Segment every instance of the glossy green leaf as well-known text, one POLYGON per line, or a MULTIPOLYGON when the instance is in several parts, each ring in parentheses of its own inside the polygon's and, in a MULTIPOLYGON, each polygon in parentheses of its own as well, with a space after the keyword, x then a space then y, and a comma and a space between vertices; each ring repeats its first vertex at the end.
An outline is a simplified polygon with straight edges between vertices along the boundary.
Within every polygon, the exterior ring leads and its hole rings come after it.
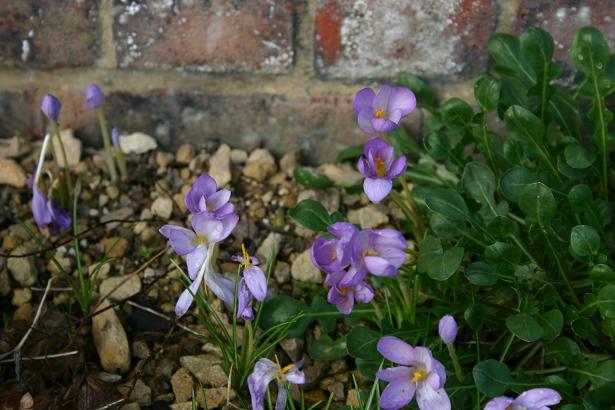
POLYGON ((512 35, 499 33, 489 38, 487 48, 489 53, 498 72, 507 74, 516 78, 523 82, 527 86, 533 86, 536 82, 536 75, 521 53, 519 39, 512 35))
POLYGON ((580 136, 581 120, 579 110, 571 96, 561 90, 557 90, 551 96, 548 109, 551 116, 559 126, 564 134, 576 137, 580 136))
POLYGON ((609 318, 615 318, 615 284, 606 284, 598 293, 596 301, 594 302, 603 316, 609 318))
POLYGON ((443 161, 449 156, 451 148, 449 138, 442 132, 438 131, 434 131, 427 134, 423 139, 423 143, 428 154, 434 159, 439 161, 443 161))
POLYGON ((615 271, 609 266, 605 264, 597 264, 592 267, 589 273, 590 278, 594 281, 597 282, 615 283, 615 271))
POLYGON ((540 325, 533 317, 526 313, 521 313, 508 317, 506 320, 506 325, 510 332, 520 339, 527 342, 533 342, 543 337, 544 331, 540 325))
POLYGON ((506 128, 512 136, 524 142, 530 146, 536 151, 541 150, 544 143, 545 130, 542 121, 530 111, 520 106, 516 105, 511 107, 506 111, 505 116, 506 128))
POLYGON ((479 105, 484 112, 491 112, 496 110, 498 106, 500 97, 500 81, 496 78, 489 74, 483 73, 476 77, 473 87, 474 89, 474 96, 479 105))
POLYGON ((289 211, 292 218, 298 223, 309 229, 317 232, 326 230, 326 229, 331 223, 329 215, 327 211, 321 203, 316 201, 307 199, 302 201, 289 211))
POLYGON ((452 98, 444 103, 441 108, 442 119, 448 128, 459 134, 463 134, 471 129, 472 125, 472 119, 474 115, 474 111, 470 105, 464 101, 458 98, 452 98))
POLYGON ((464 318, 472 330, 477 331, 483 326, 487 312, 483 305, 477 303, 469 306, 464 312, 464 318))
POLYGON ((538 178, 535 175, 525 168, 521 167, 514 167, 503 174, 500 180, 500 187, 504 196, 514 202, 518 202, 519 197, 523 189, 528 185, 535 182, 538 182, 538 178))
POLYGON ((469 217, 469 210, 464 200, 458 192, 447 188, 436 188, 429 190, 425 198, 425 201, 428 207, 434 212, 438 213, 451 220, 467 220, 469 217))
POLYGON ((484 252, 484 256, 487 262, 497 267, 512 267, 520 262, 522 254, 518 247, 514 245, 498 241, 486 247, 484 252))
POLYGON ((471 264, 465 269, 464 273, 469 282, 475 285, 480 286, 492 286, 496 284, 499 278, 495 274, 496 272, 494 268, 487 263, 482 261, 478 261, 471 264))
POLYGON ((340 338, 336 340, 331 339, 327 334, 323 335, 309 346, 309 354, 312 359, 326 361, 330 361, 340 359, 344 357, 348 354, 346 343, 346 336, 340 338))
POLYGON ((354 146, 341 150, 337 157, 337 162, 342 162, 344 161, 357 159, 359 157, 363 154, 363 148, 365 148, 361 145, 362 146, 354 146))
MULTIPOLYGON (((292 297, 288 296, 276 296, 265 301, 262 306, 263 312, 261 318, 260 325, 265 331, 279 324, 286 323, 296 317, 299 313, 305 312, 306 308, 304 304, 292 297)), ((305 318, 300 318, 295 324, 290 327, 288 337, 297 337, 303 335, 306 329, 309 324, 309 320, 305 318)))
POLYGON ((546 341, 551 341, 560 335, 563 327, 563 316, 562 312, 558 309, 554 309, 537 315, 537 319, 544 331, 543 337, 542 338, 546 341))
POLYGON ((462 176, 461 183, 466 194, 478 202, 486 206, 493 208, 495 203, 494 196, 496 186, 494 173, 485 163, 471 162, 465 166, 462 176))
POLYGON ((449 279, 459 268, 464 255, 464 249, 460 247, 455 247, 444 252, 438 239, 432 236, 429 236, 421 242, 419 247, 420 253, 417 263, 417 268, 420 273, 427 273, 433 280, 443 281, 449 279))
POLYGON ((599 235, 593 226, 583 225, 578 225, 572 228, 570 236, 570 246, 574 253, 579 256, 589 256, 597 253, 600 248, 601 240, 599 235))
POLYGON ((557 211, 557 203, 550 188, 540 182, 536 182, 528 185, 521 191, 518 202, 521 209, 527 216, 529 220, 537 223, 541 226, 547 226, 555 215, 557 211))
POLYGON ((596 159, 596 154, 592 151, 588 150, 579 144, 574 143, 567 145, 564 151, 566 162, 570 167, 577 169, 584 169, 590 167, 594 163, 596 159))
POLYGON ((503 394, 508 390, 513 381, 512 377, 508 368, 506 365, 490 358, 475 365, 472 372, 476 386, 480 392, 490 397, 495 397, 503 394))
POLYGON ((378 341, 382 336, 380 332, 364 327, 354 327, 347 336, 347 346, 348 352, 354 357, 369 360, 378 360, 383 357, 378 352, 376 348, 378 341))
POLYGON ((589 392, 583 396, 583 405, 585 410, 612 410, 614 401, 613 396, 615 389, 615 382, 606 382, 599 387, 589 392))
POLYGON ((319 176, 312 174, 312 172, 306 168, 298 166, 293 170, 293 176, 297 182, 309 188, 313 188, 320 189, 328 188, 334 186, 334 182, 328 178, 324 176, 319 176))
POLYGON ((578 363, 582 358, 582 354, 578 345, 572 339, 565 337, 559 337, 553 342, 545 346, 545 360, 548 362, 557 362, 566 365, 570 365, 578 363))
POLYGON ((568 198, 571 208, 576 212, 580 212, 588 207, 593 201, 593 197, 592 192, 590 187, 584 184, 579 184, 572 187, 568 194, 568 198))

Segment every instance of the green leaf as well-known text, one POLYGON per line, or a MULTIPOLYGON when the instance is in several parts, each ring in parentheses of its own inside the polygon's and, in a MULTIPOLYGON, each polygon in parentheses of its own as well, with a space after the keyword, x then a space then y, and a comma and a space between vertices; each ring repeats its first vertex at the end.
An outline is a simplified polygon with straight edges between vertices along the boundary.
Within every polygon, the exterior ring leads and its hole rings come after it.
POLYGON ((615 382, 615 360, 607 360, 600 363, 595 369, 593 373, 590 377, 590 379, 594 388, 598 388, 608 383, 615 382))
POLYGON ((583 405, 586 410, 613 410, 613 393, 615 390, 615 382, 608 382, 593 390, 589 392, 583 396, 583 405))
POLYGON ((605 264, 595 264, 589 273, 590 278, 594 281, 597 282, 615 283, 615 272, 612 268, 605 264))
POLYGON ((544 143, 545 129, 542 121, 530 111, 518 105, 511 106, 506 112, 505 115, 506 128, 512 136, 524 142, 533 148, 534 151, 539 151, 542 147, 544 143))
POLYGON ((330 361, 340 359, 344 357, 348 354, 346 343, 346 336, 340 338, 336 340, 331 339, 331 337, 326 334, 323 335, 309 346, 309 354, 312 359, 326 361, 330 361))
POLYGON ((572 228, 570 236, 570 244, 571 248, 576 255, 583 256, 588 256, 596 254, 600 248, 601 240, 599 235, 593 227, 588 225, 578 225, 572 228))
POLYGON ((465 275, 468 280, 473 284, 479 286, 492 286, 496 284, 498 280, 498 276, 495 276, 496 271, 492 266, 487 263, 482 261, 478 261, 471 264, 465 269, 465 275))
POLYGON ((596 156, 594 152, 588 150, 581 145, 576 143, 568 144, 564 150, 564 154, 566 162, 569 166, 575 169, 584 169, 589 167, 596 161, 596 156))
POLYGON ((553 309, 537 316, 537 319, 540 323, 544 331, 543 338, 546 341, 551 341, 560 335, 563 327, 563 316, 562 312, 558 309, 553 309))
POLYGON ((533 70, 521 54, 519 39, 513 35, 499 33, 489 37, 487 48, 495 67, 498 72, 509 75, 518 79, 524 83, 528 87, 536 84, 536 75, 533 70))
POLYGON ((298 166, 293 170, 293 175, 296 181, 302 185, 311 188, 321 189, 328 188, 334 186, 334 182, 328 178, 324 176, 317 176, 311 173, 308 169, 303 167, 298 166))
POLYGON ((470 105, 464 101, 458 98, 452 98, 444 103, 441 108, 442 119, 445 125, 451 130, 461 135, 472 129, 472 119, 474 115, 474 111, 470 105))
POLYGON ((582 358, 582 354, 578 345, 572 339, 565 337, 559 337, 554 342, 547 345, 545 349, 545 360, 548 362, 556 361, 565 365, 573 365, 578 363, 582 358))
POLYGON ((483 112, 488 112, 495 111, 498 107, 500 96, 500 81, 496 78, 489 74, 483 73, 478 75, 474 81, 474 96, 483 112))
POLYGON ((309 311, 312 313, 321 326, 325 333, 329 333, 335 330, 336 321, 338 317, 335 313, 338 313, 337 309, 332 305, 327 302, 326 299, 319 295, 315 295, 312 300, 309 311), (330 313, 334 313, 333 315, 330 313))
POLYGON ((506 268, 515 266, 520 262, 522 254, 518 247, 504 242, 498 241, 486 247, 484 252, 484 256, 487 262, 498 267, 506 268))
POLYGON ((307 199, 302 201, 289 211, 291 217, 298 223, 309 229, 317 232, 321 231, 325 231, 327 227, 331 224, 330 218, 328 213, 322 204, 314 200, 307 199))
POLYGON ((488 232, 496 237, 501 239, 506 238, 515 233, 517 229, 515 224, 510 218, 503 216, 499 215, 494 218, 488 223, 487 228, 488 232))
POLYGON ((469 217, 469 210, 465 202, 460 194, 452 189, 444 188, 435 188, 430 190, 429 190, 425 198, 425 201, 427 205, 432 211, 440 214, 447 218, 454 221, 459 220, 467 220, 469 217))
POLYGON ((419 244, 420 255, 417 262, 417 268, 420 273, 427 273, 433 280, 443 281, 448 279, 458 270, 464 255, 464 249, 460 247, 455 247, 444 252, 438 239, 432 236, 428 236, 419 244))
POLYGON ((495 397, 503 394, 508 390, 513 381, 512 377, 508 368, 506 365, 495 360, 491 359, 480 362, 474 366, 472 373, 474 380, 479 391, 489 397, 495 397))
POLYGON ((579 112, 574 100, 568 94, 561 90, 556 90, 549 100, 549 114, 555 121, 557 123, 564 134, 576 137, 580 136, 581 118, 579 112))
POLYGON ((356 159, 362 155, 363 153, 363 145, 359 145, 361 146, 354 146, 341 150, 337 157, 337 162, 342 162, 348 160, 352 160, 356 159))
POLYGON ((609 62, 610 54, 609 46, 600 31, 593 27, 583 27, 577 31, 573 40, 572 46, 570 50, 570 56, 573 63, 576 67, 589 77, 594 76, 596 71, 603 71, 609 62))
POLYGON ((495 176, 492 170, 484 163, 472 162, 465 165, 461 181, 464 191, 472 198, 478 202, 493 209, 495 208, 494 203, 494 194, 496 187, 495 176))
POLYGON ((451 155, 451 151, 450 142, 447 136, 443 132, 437 131, 433 131, 424 136, 423 143, 428 154, 434 159, 438 161, 442 161, 451 155))
POLYGON ((347 346, 348 352, 354 357, 369 360, 379 360, 383 358, 378 352, 376 348, 378 341, 383 335, 379 332, 365 327, 354 327, 347 336, 347 346))
POLYGON ((533 342, 539 339, 543 336, 544 332, 543 328, 540 325, 533 317, 525 313, 521 313, 508 317, 506 320, 506 325, 510 332, 520 339, 527 342, 533 342))
POLYGON ((510 106, 517 105, 525 107, 529 105, 527 94, 527 87, 520 81, 515 78, 506 76, 502 76, 500 80, 501 81, 500 98, 500 105, 498 108, 498 115, 502 118, 504 113, 510 106))
POLYGON ((608 284, 599 291, 597 298, 594 303, 597 305, 598 309, 604 317, 611 318, 615 318, 615 284, 608 284))
MULTIPOLYGON (((305 312, 306 308, 304 304, 293 297, 287 296, 278 296, 266 300, 262 306, 263 310, 260 323, 263 330, 267 330, 277 325, 286 323, 294 319, 300 313, 305 312)), ((303 335, 310 321, 305 318, 300 318, 295 324, 290 327, 288 337, 297 337, 303 335)))
POLYGON ((552 92, 551 80, 555 78, 559 73, 558 67, 551 63, 554 46, 553 38, 547 32, 536 27, 530 27, 520 36, 520 47, 523 55, 528 64, 536 75, 536 85, 530 89, 530 95, 536 95, 539 101, 538 114, 541 119, 545 119, 549 99, 552 92))
POLYGON ((398 81, 398 85, 404 86, 412 90, 416 97, 418 107, 425 108, 433 112, 437 110, 438 106, 438 99, 436 94, 432 88, 425 82, 415 75, 407 74, 400 77, 398 81))
POLYGON ((500 187, 504 196, 508 199, 514 202, 518 202, 520 194, 525 187, 530 184, 538 181, 538 179, 535 175, 525 168, 521 167, 514 167, 503 174, 500 180, 500 187))
POLYGON ((521 209, 527 216, 529 220, 537 223, 541 226, 548 226, 551 220, 555 215, 557 211, 557 203, 550 188, 540 182, 536 182, 526 186, 521 192, 519 198, 519 206, 521 209))
POLYGON ((580 212, 590 206, 593 201, 593 197, 592 192, 590 187, 584 184, 578 184, 571 188, 568 194, 568 198, 571 208, 576 212, 580 212))
POLYGON ((482 305, 477 303, 469 306, 464 312, 464 318, 472 330, 477 331, 481 328, 484 323, 487 313, 485 309, 482 305))

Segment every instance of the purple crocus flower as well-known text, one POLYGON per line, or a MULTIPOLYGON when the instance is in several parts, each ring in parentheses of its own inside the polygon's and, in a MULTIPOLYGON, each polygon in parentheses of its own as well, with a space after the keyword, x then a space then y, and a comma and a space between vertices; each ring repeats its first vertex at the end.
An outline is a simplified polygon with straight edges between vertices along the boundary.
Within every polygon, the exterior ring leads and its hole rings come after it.
POLYGON ((377 276, 393 276, 397 275, 399 269, 406 259, 406 255, 405 251, 408 245, 401 233, 394 229, 390 228, 380 229, 381 230, 366 229, 358 232, 353 240, 352 259, 353 266, 358 272, 367 271, 377 276))
POLYGON ((377 350, 388 360, 401 365, 397 367, 382 369, 376 373, 378 378, 389 383, 382 393, 379 404, 384 410, 397 410, 409 404, 415 395, 419 409, 424 410, 451 410, 451 404, 444 387, 446 380, 446 374, 444 366, 437 360, 433 356, 429 349, 421 346, 413 347, 396 337, 386 336, 380 339, 377 345, 377 350))
POLYGON ((54 96, 50 94, 46 94, 43 98, 41 103, 40 110, 50 121, 58 123, 58 121, 61 109, 61 104, 58 99, 54 96))
POLYGON ((484 410, 549 410, 551 406, 559 404, 561 400, 560 394, 555 390, 548 388, 536 388, 524 392, 515 399, 505 396, 501 396, 493 399, 486 404, 484 410))
POLYGON ((118 128, 114 127, 113 129, 112 127, 111 135, 112 143, 116 150, 117 149, 121 149, 120 136, 120 132, 118 128))
POLYGON ((85 93, 85 97, 86 99, 85 104, 85 108, 89 110, 94 109, 101 107, 103 103, 104 96, 102 91, 97 84, 92 83, 87 86, 85 93))
POLYGON ((217 183, 209 174, 204 173, 198 177, 185 197, 185 204, 189 211, 194 214, 207 213, 212 215, 217 218, 223 217, 234 212, 234 205, 228 202, 232 193, 227 189, 217 190, 217 183))
POLYGON ((311 256, 314 265, 325 272, 331 273, 340 271, 344 269, 350 264, 351 252, 351 245, 352 239, 358 231, 354 225, 344 222, 337 222, 327 228, 328 232, 336 239, 328 239, 320 237, 315 240, 311 249, 311 256))
POLYGON ((198 290, 203 280, 216 295, 226 303, 233 306, 234 282, 213 271, 211 261, 214 245, 228 237, 238 222, 238 216, 232 213, 220 219, 215 219, 205 214, 192 216, 192 230, 173 225, 165 225, 159 229, 160 233, 168 239, 171 246, 178 255, 186 257, 189 277, 194 281, 180 296, 176 305, 176 314, 179 318, 187 311, 193 300, 193 296, 198 290))
POLYGON ((266 358, 261 358, 255 365, 253 373, 248 378, 248 385, 251 397, 252 410, 264 410, 263 404, 265 396, 269 383, 275 379, 278 385, 278 393, 275 410, 282 410, 285 408, 287 393, 286 382, 294 384, 305 384, 305 376, 303 372, 298 369, 303 365, 303 361, 286 366, 282 368, 276 363, 266 358))
POLYGON ((384 85, 377 94, 370 88, 365 88, 359 91, 355 96, 353 106, 354 112, 358 117, 358 123, 360 128, 365 132, 370 134, 375 133, 388 133, 398 128, 401 119, 410 114, 416 108, 416 98, 414 94, 410 89, 403 87, 393 87, 389 85, 384 85))
POLYGON ((385 140, 379 137, 376 137, 369 140, 364 147, 364 155, 358 161, 358 169, 365 178, 363 185, 365 193, 372 202, 377 203, 386 197, 390 192, 392 188, 392 179, 400 176, 405 172, 407 165, 407 160, 404 155, 394 160, 394 148, 388 144, 385 140))
POLYGON ((360 303, 370 303, 374 296, 374 291, 372 287, 364 281, 365 274, 357 276, 356 272, 352 272, 353 268, 350 268, 351 272, 342 271, 329 274, 325 280, 325 284, 332 287, 329 290, 327 299, 330 304, 335 304, 339 312, 346 314, 350 314, 353 309, 355 300, 360 303))
POLYGON ((48 229, 50 235, 55 236, 62 230, 68 229, 71 224, 71 218, 50 196, 48 199, 36 184, 32 184, 33 195, 32 200, 32 207, 33 217, 40 230, 48 229))
POLYGON ((240 262, 243 266, 243 279, 249 291, 258 301, 262 301, 266 298, 267 292, 267 282, 265 274, 262 269, 258 265, 260 262, 258 258, 252 257, 248 254, 243 243, 242 244, 242 256, 237 255, 233 257, 233 260, 240 262))
POLYGON ((446 345, 453 344, 457 335, 458 331, 458 326, 453 316, 449 315, 445 315, 440 319, 438 327, 439 334, 441 338, 446 345))

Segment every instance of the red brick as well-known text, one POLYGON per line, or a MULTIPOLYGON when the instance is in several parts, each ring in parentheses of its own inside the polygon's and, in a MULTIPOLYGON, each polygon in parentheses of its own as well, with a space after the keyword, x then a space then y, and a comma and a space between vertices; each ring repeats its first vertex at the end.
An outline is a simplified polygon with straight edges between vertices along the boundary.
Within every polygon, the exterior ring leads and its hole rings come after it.
POLYGON ((15 135, 28 136, 35 134, 41 135, 42 127, 42 123, 38 117, 38 111, 34 95, 34 90, 13 91, 9 90, 0 90, 0 138, 9 138, 15 135))
POLYGON ((615 30, 613 30, 615 19, 615 0, 566 0, 557 2, 546 0, 523 0, 518 7, 516 33, 520 34, 527 28, 531 26, 537 26, 547 31, 553 36, 555 42, 554 59, 561 61, 570 62, 569 51, 574 35, 579 28, 590 25, 594 26, 600 30, 610 44, 611 51, 615 51, 615 30))
POLYGON ((198 0, 179 2, 169 2, 169 6, 161 2, 115 1, 114 33, 120 67, 143 68, 184 68, 190 70, 210 72, 259 71, 273 73, 284 72, 293 64, 293 3, 288 0, 251 1, 198 0))
POLYGON ((497 8, 492 0, 460 0, 456 2, 448 0, 418 0, 410 2, 380 2, 376 0, 318 0, 314 23, 314 35, 316 47, 315 66, 320 75, 337 78, 393 77, 401 73, 409 72, 429 77, 441 77, 471 74, 485 68, 487 63, 486 42, 495 29, 497 8))
POLYGON ((97 13, 95 0, 70 1, 62 0, 6 0, 0 2, 0 65, 13 66, 29 65, 44 68, 78 67, 93 64, 97 55, 97 47, 96 35, 97 31, 96 20, 97 13))

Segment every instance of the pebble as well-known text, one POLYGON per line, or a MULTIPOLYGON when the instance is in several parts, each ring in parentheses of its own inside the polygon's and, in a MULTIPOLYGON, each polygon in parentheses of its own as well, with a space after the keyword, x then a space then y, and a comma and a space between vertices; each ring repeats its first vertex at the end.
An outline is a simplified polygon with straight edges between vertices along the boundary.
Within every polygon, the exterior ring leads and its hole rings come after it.
POLYGON ((209 174, 217 183, 218 187, 224 186, 231 181, 230 158, 231 150, 229 146, 223 143, 212 156, 209 160, 209 174))
POLYGON ((102 281, 99 288, 101 295, 108 295, 114 301, 123 301, 139 293, 142 287, 141 280, 138 275, 127 274, 127 275, 110 277, 102 281), (120 285, 113 293, 109 294, 117 285, 120 285), (125 282, 121 285, 119 284, 125 282))
MULTIPOLYGON (((65 129, 60 132, 62 144, 65 150, 67 162, 69 167, 74 167, 80 162, 82 153, 82 144, 81 140, 75 137, 72 129, 65 129)), ((65 167, 64 156, 56 135, 53 135, 50 139, 51 144, 49 151, 57 153, 58 158, 56 158, 58 165, 63 168, 65 167)))
POLYGON ((146 342, 142 340, 137 340, 132 343, 131 347, 132 353, 133 356, 139 359, 146 359, 150 357, 151 353, 151 351, 148 346, 146 342))
POLYGON ((112 258, 119 258, 123 257, 126 253, 129 247, 129 243, 125 238, 121 237, 108 237, 102 239, 101 242, 107 255, 112 258))
POLYGON ((232 149, 230 153, 230 159, 233 164, 242 164, 246 162, 248 157, 248 155, 246 151, 237 149, 232 149))
POLYGON ((173 202, 170 198, 161 196, 156 198, 152 204, 150 208, 153 213, 158 216, 165 220, 170 218, 173 210, 173 202))
POLYGON ((290 266, 288 263, 281 261, 277 261, 274 271, 274 278, 278 284, 282 284, 290 282, 291 278, 290 271, 290 266))
POLYGON ((148 135, 140 132, 136 132, 128 135, 122 135, 120 138, 120 142, 121 148, 125 153, 129 154, 133 153, 138 154, 142 154, 149 151, 153 150, 157 148, 157 143, 155 139, 148 135))
POLYGON ((211 409, 215 409, 224 406, 227 402, 227 396, 228 394, 228 399, 232 400, 236 397, 236 393, 234 389, 227 390, 226 386, 221 388, 217 388, 197 389, 196 399, 199 405, 203 408, 211 409))
MULTIPOLYGON (((92 321, 92 332, 94 343, 104 370, 111 373, 123 373, 129 370, 130 366, 130 350, 126 333, 119 318, 113 308, 109 308, 93 316, 92 321)), ((98 309, 101 310, 110 306, 110 302, 105 299, 100 305, 98 309)))
POLYGON ((129 219, 133 214, 133 209, 128 207, 124 207, 110 212, 100 217, 100 222, 105 224, 105 229, 110 231, 118 227, 122 222, 115 222, 105 223, 114 220, 122 220, 129 219))
POLYGON ((25 172, 21 166, 16 162, 12 159, 8 159, 0 157, 0 185, 9 185, 14 187, 21 188, 25 187, 27 182, 27 178, 25 172))
POLYGON ((204 355, 192 356, 182 356, 180 359, 180 364, 194 375, 203 385, 215 387, 222 387, 227 385, 227 376, 226 374, 220 365, 222 359, 218 356, 213 354, 202 354, 204 355))
POLYGON ((294 279, 305 282, 316 283, 322 283, 323 280, 321 271, 316 267, 314 265, 311 258, 311 252, 309 248, 297 256, 291 267, 291 274, 294 279))
POLYGON ((296 167, 298 163, 298 156, 296 151, 290 151, 285 153, 280 160, 280 169, 284 172, 289 176, 292 176, 293 172, 296 167))
POLYGON ((304 200, 309 199, 314 200, 321 203, 329 213, 331 213, 339 210, 340 204, 340 191, 336 188, 329 188, 325 189, 321 189, 317 190, 310 189, 303 191, 298 195, 297 200, 298 203, 304 200))
POLYGON ((104 194, 100 194, 99 199, 99 207, 103 207, 108 204, 109 198, 108 196, 104 194))
POLYGON ((171 379, 171 384, 172 388, 175 398, 176 403, 180 403, 191 399, 193 386, 193 380, 191 375, 189 371, 182 367, 174 373, 171 379))
POLYGON ((345 401, 346 406, 357 407, 357 409, 360 405, 359 399, 360 395, 359 390, 355 389, 350 389, 346 398, 346 403, 345 401))
POLYGON ((333 181, 337 185, 348 186, 354 185, 361 184, 363 180, 363 176, 353 167, 346 163, 341 165, 333 164, 327 164, 322 167, 322 173, 327 177, 333 181))
POLYGON ((119 194, 119 189, 114 185, 110 185, 106 187, 106 192, 109 198, 114 200, 118 198, 119 194))
POLYGON ((270 232, 260 245, 256 252, 256 254, 259 258, 263 258, 263 262, 267 261, 271 256, 274 260, 276 258, 279 251, 282 239, 282 235, 278 233, 274 232, 270 232))
POLYGON ((300 360, 303 355, 303 351, 305 344, 303 337, 292 337, 283 340, 280 345, 286 354, 288 355, 292 362, 296 362, 300 360))
POLYGON ((130 393, 127 400, 135 402, 142 406, 151 406, 151 388, 144 383, 141 379, 137 379, 136 382, 129 382, 125 384, 118 387, 118 391, 124 395, 130 393))
POLYGON ((157 165, 160 169, 165 170, 174 160, 174 154, 160 151, 158 151, 157 153, 156 151, 155 161, 157 165))
POLYGON ((8 271, 0 269, 0 296, 6 297, 4 296, 6 296, 10 293, 11 289, 10 277, 8 271))
POLYGON ((32 322, 33 316, 33 307, 31 303, 25 303, 16 309, 14 313, 12 318, 13 322, 22 321, 28 323, 32 322))
POLYGON ((260 148, 253 151, 248 158, 243 170, 243 175, 249 178, 262 182, 268 177, 269 177, 276 173, 277 169, 275 162, 275 160, 269 151, 265 149, 260 148))
POLYGON ((29 151, 29 149, 24 138, 19 136, 15 136, 7 140, 0 141, 0 157, 7 158, 15 158, 25 154, 29 151))
POLYGON ((192 144, 187 143, 181 145, 177 150, 175 157, 178 163, 185 164, 189 164, 195 156, 195 149, 192 144))
POLYGON ((26 288, 22 289, 16 289, 14 292, 13 299, 12 297, 11 303, 12 305, 17 307, 21 306, 26 303, 30 302, 32 298, 32 294, 30 289, 26 288))
MULTIPOLYGON (((37 279, 37 274, 34 256, 29 256, 23 257, 8 258, 7 263, 7 267, 13 278, 23 287, 29 287, 35 284, 37 279)), ((31 248, 24 245, 16 247, 11 254, 20 255, 33 251, 31 248)))
POLYGON ((374 228, 389 222, 389 217, 385 214, 386 209, 383 205, 371 204, 356 210, 350 210, 348 213, 348 219, 350 223, 357 224, 364 228, 374 228))

